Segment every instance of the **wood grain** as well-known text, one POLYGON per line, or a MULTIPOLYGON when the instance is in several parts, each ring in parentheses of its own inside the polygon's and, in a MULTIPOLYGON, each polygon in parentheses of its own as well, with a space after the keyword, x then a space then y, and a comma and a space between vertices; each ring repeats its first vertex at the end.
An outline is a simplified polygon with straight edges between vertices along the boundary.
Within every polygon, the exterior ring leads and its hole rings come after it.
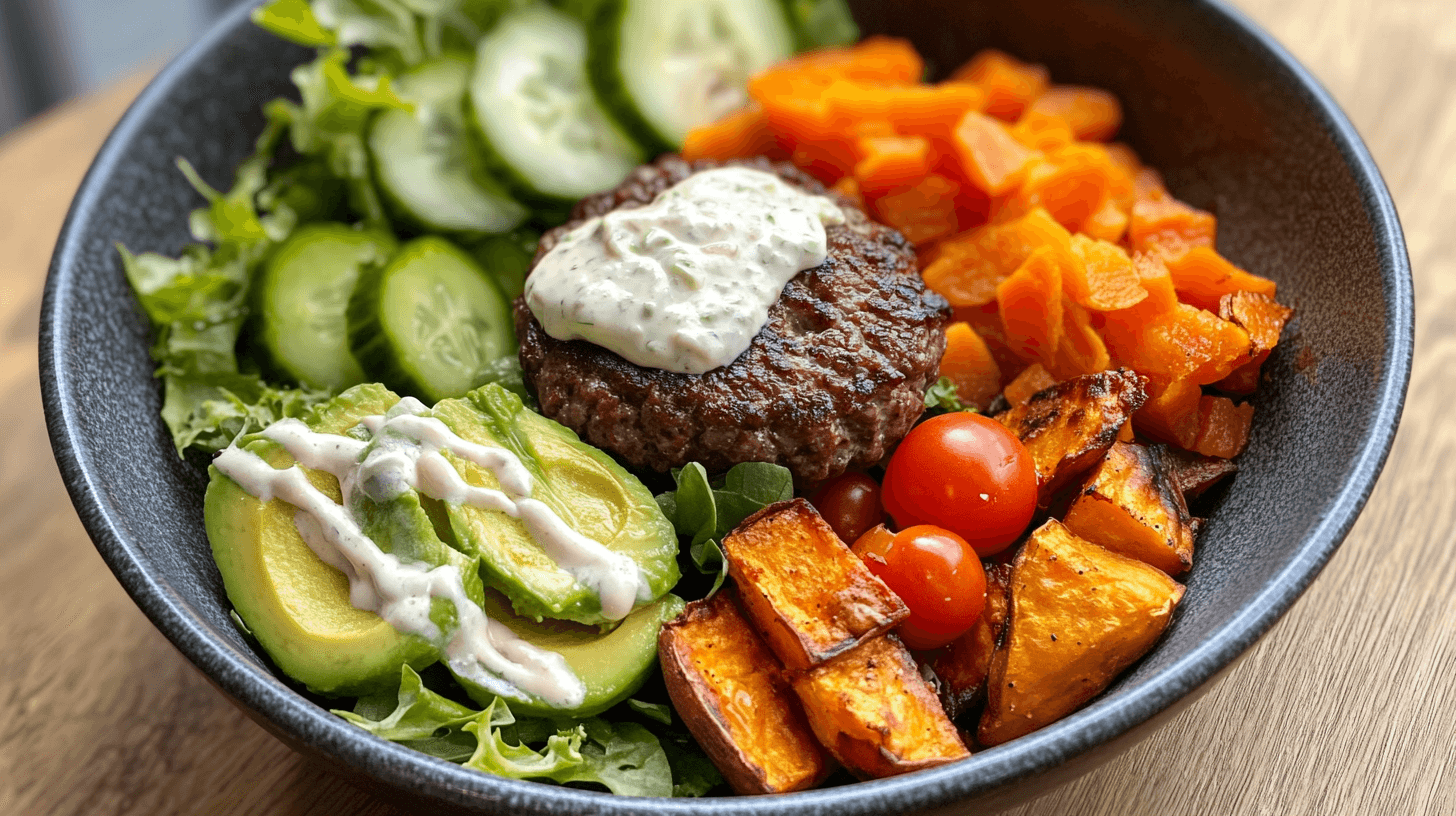
MULTIPOLYGON (((1381 483, 1345 545, 1295 608, 1219 686, 1151 738, 1100 769, 1012 812, 1021 816, 1048 814, 1443 814, 1456 813, 1456 552, 1456 425, 1444 420, 1456 397, 1456 243, 1456 19, 1448 0, 1243 0, 1239 4, 1318 75, 1360 128, 1393 191, 1406 229, 1417 288, 1417 353, 1405 418, 1381 483)), ((229 706, 146 621, 100 561, 71 509, 52 460, 41 415, 36 370, 37 311, 48 257, 71 195, 105 134, 143 82, 140 76, 47 117, 0 142, 0 175, 8 194, 0 198, 0 424, 10 436, 0 458, 0 766, 0 814, 203 814, 221 816, 356 814, 383 816, 399 812, 295 755, 229 706)))

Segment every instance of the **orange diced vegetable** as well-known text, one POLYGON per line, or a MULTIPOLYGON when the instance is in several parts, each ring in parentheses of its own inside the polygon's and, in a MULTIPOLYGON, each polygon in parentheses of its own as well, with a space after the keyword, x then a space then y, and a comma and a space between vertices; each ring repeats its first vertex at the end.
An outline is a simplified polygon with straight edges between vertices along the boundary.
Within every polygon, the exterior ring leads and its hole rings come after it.
POLYGON ((957 232, 958 226, 956 207, 956 198, 961 186, 949 178, 933 173, 925 176, 912 186, 899 189, 881 196, 871 204, 874 215, 882 222, 896 228, 912 243, 919 244, 935 240, 957 232))
POLYGON ((1276 346, 1284 326, 1293 314, 1293 310, 1278 303, 1270 296, 1250 291, 1240 291, 1221 297, 1218 307, 1220 317, 1242 326, 1249 334, 1255 352, 1266 353, 1276 346))
POLYGON ((853 175, 862 191, 881 191, 896 187, 909 186, 929 172, 930 145, 926 138, 917 136, 876 136, 859 138, 855 142, 856 150, 862 157, 853 169, 853 175))
POLYGON ((1004 389, 1004 394, 1009 404, 1013 408, 1026 402, 1035 394, 1056 384, 1055 378, 1039 363, 1033 363, 1018 374, 1004 389))
POLYGON ((779 63, 758 75, 774 72, 805 73, 817 72, 833 74, 859 82, 873 84, 907 84, 919 81, 924 73, 924 62, 909 40, 876 35, 869 37, 852 46, 817 50, 804 53, 779 63))
POLYGON ((830 189, 848 199, 862 210, 866 208, 863 194, 858 183, 853 176, 845 176, 834 183, 830 189))
POLYGON ((941 360, 939 374, 950 379, 955 383, 958 397, 964 402, 983 410, 988 406, 1000 391, 1001 373, 985 341, 968 323, 957 322, 946 328, 946 350, 941 360))
POLYGON ((1078 139, 1105 141, 1113 136, 1122 124, 1122 113, 1120 104, 1114 95, 1104 90, 1088 87, 1064 85, 1053 85, 1031 103, 1027 113, 1053 116, 1064 120, 1078 139))
POLYGON ((880 120, 893 122, 900 133, 945 136, 968 111, 978 110, 984 103, 984 94, 978 87, 956 83, 933 85, 874 86, 844 82, 834 84, 825 89, 824 98, 834 118, 845 121, 880 120))
MULTIPOLYGON (((1139 200, 1133 205, 1128 231, 1128 241, 1134 251, 1142 252, 1158 250, 1168 258, 1175 258, 1194 247, 1213 247, 1215 240, 1216 220, 1211 214, 1191 207, 1166 195, 1157 199, 1143 199, 1139 193, 1139 200)), ((1161 189, 1161 179, 1157 184, 1161 189)))
POLYGON ((1202 392, 1197 384, 1188 379, 1168 381, 1150 378, 1147 389, 1149 398, 1133 416, 1133 423, 1137 431, 1157 440, 1164 441, 1185 449, 1192 448, 1197 439, 1199 424, 1199 408, 1202 392))
POLYGON ((1049 360, 1061 339, 1063 311, 1062 290, 1063 263, 1048 246, 1035 249, 1017 270, 997 286, 997 300, 1008 344, 1027 360, 1049 360))
POLYGON ((715 159, 720 160, 761 155, 774 152, 777 146, 761 106, 751 104, 720 119, 716 122, 695 128, 686 135, 680 152, 683 158, 690 161, 700 159, 715 159))
POLYGON ((1034 156, 1033 152, 1016 141, 1003 123, 975 111, 971 111, 964 114, 955 128, 953 142, 968 180, 976 187, 989 195, 1000 195, 1011 190, 1018 184, 1034 156))
POLYGON ((1117 186, 1129 183, 1118 168, 1107 159, 1105 152, 1097 145, 1073 144, 1048 155, 1042 160, 1031 165, 1022 184, 1002 206, 1008 214, 1019 214, 1038 207, 1045 208, 1055 220, 1071 231, 1076 232, 1098 212, 1117 186))
POLYGON ((1108 197, 1102 205, 1082 226, 1082 231, 1090 237, 1116 243, 1120 241, 1126 232, 1130 219, 1129 215, 1114 198, 1108 197))
POLYGON ((1103 240, 1094 240, 1079 234, 1071 237, 1070 247, 1073 254, 1081 261, 1080 265, 1072 265, 1070 274, 1063 278, 1063 285, 1068 295, 1081 306, 1096 311, 1108 311, 1128 308, 1146 299, 1149 294, 1142 284, 1139 272, 1133 261, 1122 248, 1103 240))
POLYGON ((1016 140, 1029 149, 1046 152, 1050 152, 1068 145, 1075 141, 1075 137, 1069 124, 1061 118, 1028 110, 1009 131, 1016 140))
POLYGON ((1066 512, 1063 522, 1070 532, 1109 550, 1154 566, 1171 576, 1181 575, 1192 566, 1195 532, 1182 494, 1158 451, 1141 445, 1119 443, 1112 446, 1100 464, 1093 469, 1066 512))
POLYGON ((1110 357, 1100 336, 1092 326, 1088 312, 1070 299, 1063 303, 1063 330, 1061 338, 1049 364, 1050 371, 1060 381, 1086 374, 1093 374, 1107 369, 1110 364, 1110 357))
POLYGON ((1253 417, 1253 406, 1249 402, 1237 405, 1225 397, 1203 396, 1200 402, 1199 411, 1199 426, 1196 439, 1190 449, 1204 455, 1230 459, 1238 455, 1246 445, 1253 417))
POLYGON ((1176 256, 1168 257, 1167 265, 1180 299, 1188 304, 1211 311, 1217 311, 1221 297, 1241 291, 1253 292, 1273 299, 1277 288, 1273 281, 1247 272, 1233 265, 1209 246, 1195 246, 1176 256))
MULTIPOLYGON (((1108 313, 1103 336, 1114 363, 1163 379, 1190 379, 1199 384, 1212 383, 1225 377, 1251 357, 1248 333, 1241 328, 1207 311, 1181 303, 1172 310, 1153 315, 1138 326, 1114 317, 1123 313, 1108 313)), ((1136 307, 1123 312, 1137 311, 1136 307)))
POLYGON ((1045 66, 1024 63, 1003 52, 993 49, 987 49, 980 52, 954 74, 952 79, 971 82, 981 87, 987 94, 986 112, 1007 121, 1014 121, 1020 117, 1027 106, 1044 92, 1048 85, 1049 75, 1045 66))

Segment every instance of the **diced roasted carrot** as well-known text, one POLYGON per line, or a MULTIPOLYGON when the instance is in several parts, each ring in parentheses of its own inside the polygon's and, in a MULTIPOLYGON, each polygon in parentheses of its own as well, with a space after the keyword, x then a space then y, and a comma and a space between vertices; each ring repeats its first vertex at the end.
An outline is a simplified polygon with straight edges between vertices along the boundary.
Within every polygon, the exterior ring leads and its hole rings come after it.
POLYGON ((1138 308, 1107 313, 1103 329, 1105 341, 1114 364, 1129 367, 1141 373, 1166 379, 1190 379, 1200 384, 1216 382, 1250 359, 1249 334, 1241 328, 1207 311, 1181 303, 1172 310, 1153 315, 1140 325, 1131 324, 1119 316, 1138 308))
POLYGON ((1026 363, 1010 346, 1006 339, 993 291, 993 299, 986 304, 972 307, 959 307, 954 309, 954 321, 967 323, 986 344, 1000 372, 1002 384, 1010 381, 1014 375, 1026 368, 1026 363))
POLYGON ((1159 251, 1170 259, 1178 257, 1193 247, 1211 247, 1215 244, 1216 221, 1212 214, 1191 207, 1175 199, 1166 196, 1158 199, 1140 199, 1133 205, 1128 231, 1128 241, 1134 251, 1159 251))
POLYGON ((690 161, 700 159, 715 159, 719 160, 771 154, 777 147, 761 105, 751 104, 720 119, 716 122, 695 128, 688 133, 680 151, 683 158, 690 161))
POLYGON ((1003 205, 1008 214, 1018 214, 1039 207, 1045 208, 1052 217, 1070 231, 1079 231, 1113 194, 1114 186, 1127 183, 1122 171, 1111 163, 1099 145, 1073 144, 1049 154, 1029 167, 1020 186, 1003 205))
POLYGON ((879 197, 872 204, 873 214, 882 222, 896 228, 912 243, 920 244, 954 234, 958 231, 956 200, 960 185, 951 179, 932 173, 921 178, 912 186, 900 188, 879 197))
POLYGON ((1141 167, 1134 176, 1134 202, 1146 201, 1155 203, 1171 198, 1160 173, 1154 169, 1147 167, 1141 167))
POLYGON ((822 96, 827 84, 821 85, 803 77, 779 75, 758 75, 750 81, 749 91, 752 99, 762 107, 764 119, 776 138, 780 140, 791 150, 803 146, 817 146, 827 141, 840 142, 840 136, 830 108, 822 96))
POLYGON ((1237 405, 1225 397, 1203 396, 1200 402, 1199 411, 1199 426, 1196 439, 1191 449, 1203 455, 1231 459, 1238 455, 1246 445, 1253 417, 1253 406, 1250 402, 1237 405))
POLYGON ((1014 121, 1020 117, 1027 106, 1047 89, 1050 75, 1044 66, 1022 62, 1003 52, 993 49, 987 49, 980 52, 954 73, 953 79, 970 82, 981 87, 987 94, 986 112, 1007 121, 1014 121))
POLYGON ((1096 311, 1106 311, 1129 308, 1146 299, 1149 294, 1142 284, 1138 270, 1132 259, 1122 248, 1103 240, 1094 240, 1080 234, 1071 236, 1070 249, 1082 264, 1072 266, 1072 273, 1063 278, 1064 288, 1068 295, 1081 306, 1096 311))
POLYGON ((844 82, 834 84, 825 89, 824 98, 835 118, 844 121, 879 120, 893 122, 898 132, 906 134, 948 136, 951 130, 968 111, 979 110, 986 98, 978 87, 959 83, 929 85, 876 86, 844 82))
POLYGON ((944 296, 956 307, 979 306, 994 302, 996 286, 1019 267, 1036 248, 1047 247, 1059 254, 1070 265, 1070 234, 1041 210, 1035 210, 1023 217, 1009 222, 987 225, 963 232, 941 241, 935 246, 921 272, 928 287, 944 296))
POLYGON ((1181 254, 1167 257, 1167 264, 1180 300, 1203 309, 1216 312, 1223 296, 1242 291, 1257 293, 1272 299, 1277 291, 1274 281, 1241 270, 1225 259, 1210 246, 1194 246, 1181 254))
POLYGON ((1260 381, 1262 370, 1262 365, 1269 355, 1270 351, 1264 351, 1255 355, 1250 361, 1237 368, 1225 378, 1214 383, 1213 387, 1221 391, 1238 395, 1248 395, 1256 391, 1260 381))
POLYGON ((1115 243, 1119 242, 1125 234, 1131 217, 1114 198, 1108 197, 1102 205, 1082 226, 1082 231, 1090 237, 1115 243))
POLYGON ((1009 345, 1027 360, 1050 360, 1061 339, 1062 331, 1062 292, 1063 262, 1049 246, 1037 249, 1007 278, 997 286, 997 301, 1009 345))
POLYGON ((1170 381, 1150 377, 1147 389, 1149 398, 1133 416, 1133 424, 1138 432, 1157 440, 1164 441, 1185 449, 1191 448, 1197 440, 1199 424, 1199 408, 1202 392, 1198 384, 1186 379, 1170 381))
POLYGON ((1218 307, 1220 317, 1242 326, 1249 334, 1255 352, 1266 353, 1276 346, 1285 324, 1293 316, 1293 310, 1276 302, 1270 296, 1251 291, 1240 291, 1221 297, 1218 307))
POLYGON ((832 185, 840 179, 850 175, 858 157, 851 144, 840 141, 820 141, 800 143, 792 150, 791 161, 795 166, 828 185, 832 185))
POLYGON ((1056 117, 1065 121, 1078 139, 1105 141, 1113 136, 1120 127, 1122 120, 1121 106, 1114 95, 1104 90, 1084 86, 1056 85, 1050 87, 1033 101, 1028 110, 1028 114, 1042 114, 1056 117))
POLYGON ((1048 366, 1052 374, 1060 381, 1086 374, 1091 374, 1107 369, 1110 364, 1110 359, 1102 338, 1092 326, 1088 312, 1070 299, 1065 299, 1063 305, 1063 329, 1060 341, 1048 366))
POLYGON ((957 322, 946 328, 946 350, 940 361, 940 375, 951 379, 955 383, 959 399, 984 411, 1000 391, 1001 373, 986 342, 968 323, 957 322))
POLYGON ((968 111, 959 121, 954 130, 953 144, 961 160, 962 169, 969 181, 980 190, 993 196, 1009 192, 1020 182, 1035 154, 1015 140, 1002 122, 975 111, 968 111))
POLYGON ((779 63, 767 70, 796 73, 815 72, 830 73, 860 82, 882 84, 907 84, 919 81, 924 73, 924 63, 912 44, 904 39, 875 35, 849 47, 823 49, 804 53, 779 63))
POLYGON ((1021 371, 1004 389, 1004 394, 1009 404, 1013 408, 1026 402, 1035 394, 1056 384, 1055 378, 1039 363, 1034 363, 1021 371))
POLYGON ((929 140, 919 136, 875 136, 858 138, 854 143, 861 158, 853 169, 853 175, 861 190, 868 193, 913 185, 919 179, 929 173, 929 140))
POLYGON ((1076 138, 1069 124, 1061 118, 1029 110, 1010 128, 1011 135, 1024 146, 1033 150, 1048 152, 1064 147, 1072 143, 1076 138))

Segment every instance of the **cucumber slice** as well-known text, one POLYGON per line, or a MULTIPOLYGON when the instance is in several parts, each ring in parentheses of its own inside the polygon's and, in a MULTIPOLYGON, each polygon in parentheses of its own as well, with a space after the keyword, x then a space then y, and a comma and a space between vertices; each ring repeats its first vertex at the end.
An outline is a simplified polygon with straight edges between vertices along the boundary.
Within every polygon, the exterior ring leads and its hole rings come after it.
POLYGON ((395 239, 384 233, 357 229, 340 223, 319 223, 298 228, 271 256, 254 285, 255 337, 269 367, 304 385, 336 391, 364 380, 364 371, 351 353, 346 331, 346 308, 363 266, 384 264, 395 249, 395 239))
POLYGON ((548 206, 561 206, 618 184, 642 159, 641 152, 602 109, 586 78, 587 35, 581 23, 564 13, 539 4, 509 14, 478 44, 475 65, 467 93, 467 118, 491 167, 524 198, 548 206))
POLYGON ((368 375, 395 390, 410 394, 430 403, 462 395, 491 378, 497 359, 516 352, 509 303, 496 284, 468 255, 443 238, 428 235, 404 245, 388 265, 369 270, 361 277, 348 304, 348 331, 351 348, 368 375))
POLYGON ((677 149, 690 129, 711 122, 747 104, 746 83, 753 74, 793 54, 797 37, 782 0, 605 0, 597 11, 597 21, 591 30, 591 77, 597 92, 627 131, 644 144, 658 152, 677 149))
POLYGON ((465 135, 463 96, 470 71, 470 61, 457 57, 447 57, 423 64, 399 77, 394 86, 397 95, 417 106, 414 112, 397 109, 383 111, 372 121, 367 143, 378 183, 392 209, 424 230, 472 234, 503 233, 523 223, 529 212, 483 173, 473 171, 465 135))

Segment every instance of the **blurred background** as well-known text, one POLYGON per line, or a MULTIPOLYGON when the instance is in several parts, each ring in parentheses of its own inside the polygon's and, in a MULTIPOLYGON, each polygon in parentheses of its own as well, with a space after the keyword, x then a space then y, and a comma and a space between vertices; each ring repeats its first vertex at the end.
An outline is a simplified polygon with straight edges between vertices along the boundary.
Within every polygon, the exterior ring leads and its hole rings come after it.
POLYGON ((0 0, 0 135, 69 98, 92 91, 133 72, 158 66, 198 36, 213 19, 241 0, 0 0))

